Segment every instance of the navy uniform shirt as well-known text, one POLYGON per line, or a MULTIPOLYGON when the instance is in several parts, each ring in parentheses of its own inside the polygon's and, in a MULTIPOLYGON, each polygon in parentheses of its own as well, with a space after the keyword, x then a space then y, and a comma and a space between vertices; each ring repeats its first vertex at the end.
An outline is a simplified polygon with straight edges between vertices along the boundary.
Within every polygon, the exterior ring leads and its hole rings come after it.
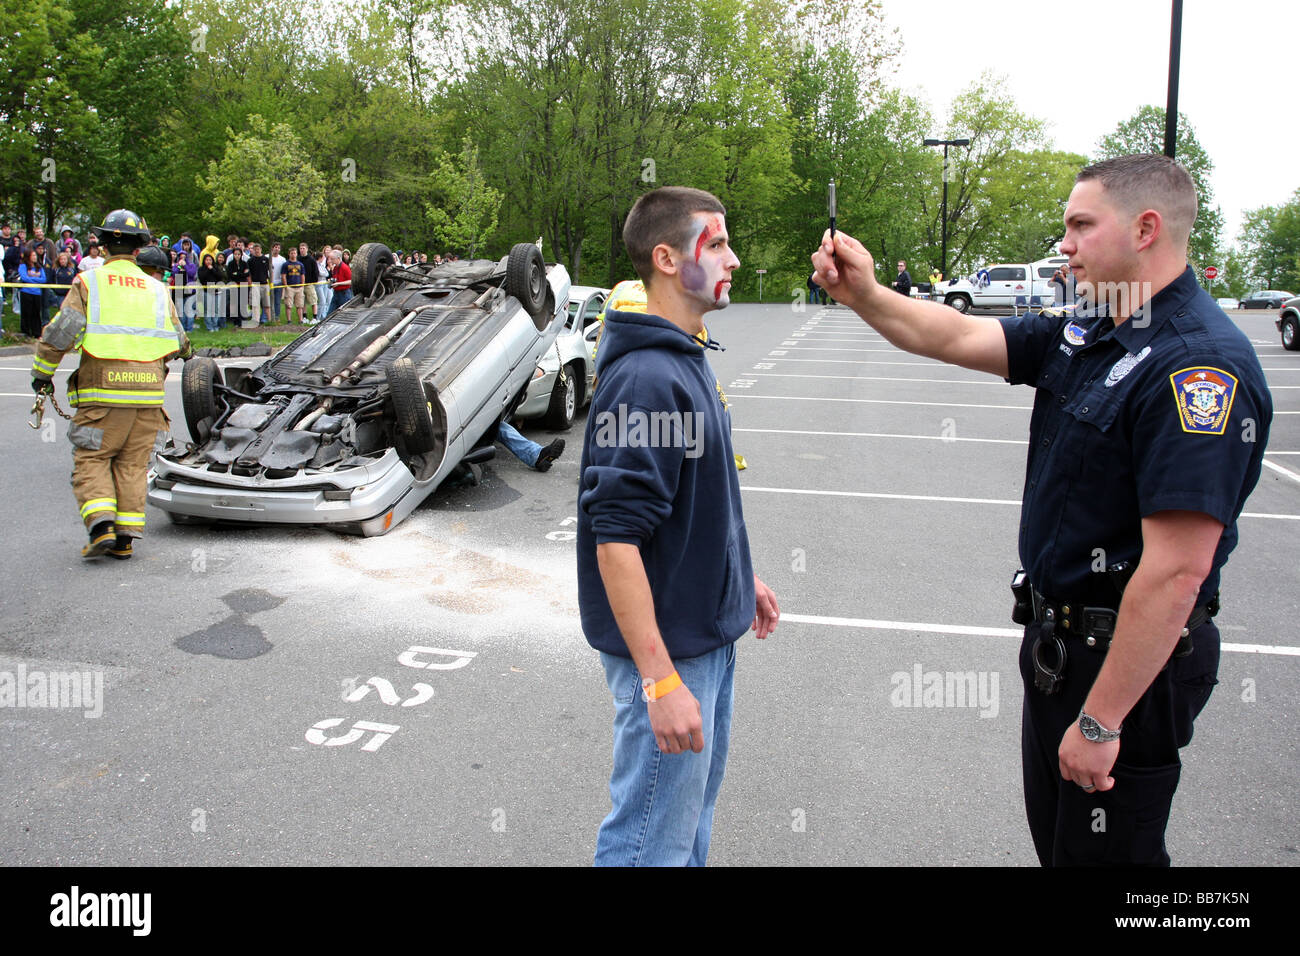
POLYGON ((1010 384, 1033 384, 1036 389, 1019 537, 1020 558, 1034 587, 1054 601, 1074 600, 1117 608, 1118 597, 1104 572, 1107 565, 1126 560, 1136 567, 1142 551, 1141 519, 1162 511, 1181 510, 1207 513, 1225 526, 1197 603, 1205 603, 1218 588, 1220 570, 1237 541, 1236 520, 1258 479, 1272 416, 1272 400, 1255 352, 1246 337, 1198 285, 1190 267, 1117 329, 1103 307, 1064 317, 1037 315, 1001 319, 1007 341, 1010 384))

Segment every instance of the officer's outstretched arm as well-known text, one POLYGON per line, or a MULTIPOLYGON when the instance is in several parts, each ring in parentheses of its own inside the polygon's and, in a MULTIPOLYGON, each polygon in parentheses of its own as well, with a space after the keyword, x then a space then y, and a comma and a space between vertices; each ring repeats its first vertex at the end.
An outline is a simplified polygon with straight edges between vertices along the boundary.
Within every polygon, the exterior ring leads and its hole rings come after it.
POLYGON ((997 319, 962 314, 947 306, 901 295, 877 282, 874 275, 874 262, 869 252, 853 237, 838 230, 832 242, 828 229, 821 245, 811 258, 816 269, 815 280, 839 302, 849 306, 893 344, 907 351, 964 367, 1005 377, 1010 374, 1006 337, 997 319))

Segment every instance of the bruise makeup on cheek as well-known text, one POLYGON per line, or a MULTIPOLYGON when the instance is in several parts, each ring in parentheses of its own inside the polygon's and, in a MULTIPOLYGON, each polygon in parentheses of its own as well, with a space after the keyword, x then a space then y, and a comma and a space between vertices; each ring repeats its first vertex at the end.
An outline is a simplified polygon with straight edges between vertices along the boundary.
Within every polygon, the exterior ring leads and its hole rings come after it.
POLYGON ((700 260, 709 242, 724 231, 721 217, 712 216, 705 219, 697 233, 694 248, 694 262, 685 262, 682 267, 682 281, 685 288, 703 298, 709 298, 707 291, 712 285, 711 305, 720 302, 726 280, 725 275, 710 275, 710 269, 700 264, 700 260))

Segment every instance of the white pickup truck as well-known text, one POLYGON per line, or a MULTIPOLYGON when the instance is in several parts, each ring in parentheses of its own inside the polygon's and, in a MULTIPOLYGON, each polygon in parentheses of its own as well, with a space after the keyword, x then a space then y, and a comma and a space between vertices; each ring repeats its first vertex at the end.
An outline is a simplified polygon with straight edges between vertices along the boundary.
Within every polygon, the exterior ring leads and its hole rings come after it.
POLYGON ((1050 280, 1057 269, 1069 259, 1064 256, 1055 256, 1028 264, 990 264, 977 271, 976 276, 942 282, 934 290, 933 297, 963 313, 973 308, 991 308, 1012 307, 1018 304, 1031 305, 1052 305, 1057 287, 1052 285, 1050 280))

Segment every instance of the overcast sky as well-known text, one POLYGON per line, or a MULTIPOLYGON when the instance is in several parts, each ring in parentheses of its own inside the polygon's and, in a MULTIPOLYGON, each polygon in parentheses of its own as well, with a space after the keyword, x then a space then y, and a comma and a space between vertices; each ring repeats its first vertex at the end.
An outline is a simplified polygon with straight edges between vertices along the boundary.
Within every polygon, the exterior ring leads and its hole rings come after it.
MULTIPOLYGON (((1082 4, 1054 4, 1033 0, 881 0, 888 23, 899 28, 903 49, 895 82, 905 90, 921 94, 945 117, 952 97, 989 68, 1003 75, 1021 110, 1048 121, 1056 148, 1093 156, 1098 139, 1145 104, 1166 104, 1171 0, 1087 0, 1082 4)), ((1185 114, 1215 166, 1213 189, 1225 216, 1225 241, 1234 242, 1246 209, 1285 202, 1300 184, 1300 138, 1294 105, 1300 89, 1300 5, 1289 0, 1184 0, 1178 109, 1185 114)))

